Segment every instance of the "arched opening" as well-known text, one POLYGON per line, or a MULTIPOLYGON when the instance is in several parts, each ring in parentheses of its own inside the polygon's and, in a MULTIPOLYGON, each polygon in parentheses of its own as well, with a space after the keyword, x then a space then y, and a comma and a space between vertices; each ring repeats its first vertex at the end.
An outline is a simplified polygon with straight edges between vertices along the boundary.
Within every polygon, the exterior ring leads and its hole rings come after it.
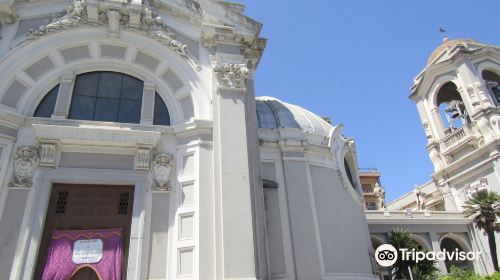
POLYGON ((76 271, 76 273, 69 279, 72 280, 101 280, 95 270, 87 266, 83 267, 82 267, 76 271))
MULTIPOLYGON (((122 73, 106 71, 84 73, 76 76, 72 96, 68 119, 88 120, 127 123, 140 123, 144 85, 142 81, 132 76, 122 73)), ((38 117, 50 118, 54 112, 59 90, 59 84, 47 93, 38 105, 33 116, 38 117)), ((170 115, 167 106, 159 94, 155 93, 153 117, 153 125, 170 125, 170 115)))
MULTIPOLYGON (((456 241, 453 239, 449 237, 444 237, 441 241, 440 246, 441 250, 445 250, 448 252, 463 252, 464 250, 462 246, 456 241)), ((450 267, 454 266, 458 268, 463 269, 473 270, 473 266, 471 262, 466 260, 462 261, 458 260, 452 260, 446 259, 445 262, 446 267, 448 271, 450 271, 450 267)))
POLYGON ((470 122, 470 119, 464 103, 457 89, 457 86, 452 82, 447 82, 438 90, 437 96, 436 103, 439 109, 441 116, 445 122, 446 132, 450 132, 455 130, 470 122))
POLYGON ((500 76, 495 73, 495 72, 489 70, 485 70, 482 72, 482 76, 485 82, 487 87, 489 90, 491 95, 495 102, 497 106, 500 105, 500 76))

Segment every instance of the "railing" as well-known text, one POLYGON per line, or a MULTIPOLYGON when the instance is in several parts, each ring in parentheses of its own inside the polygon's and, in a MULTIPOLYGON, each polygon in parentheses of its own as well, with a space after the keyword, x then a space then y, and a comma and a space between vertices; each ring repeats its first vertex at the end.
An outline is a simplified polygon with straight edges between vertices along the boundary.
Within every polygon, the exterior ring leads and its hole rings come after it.
POLYGON ((458 129, 452 132, 440 141, 440 149, 443 154, 455 148, 463 143, 468 142, 474 138, 474 133, 476 129, 476 124, 474 122, 465 125, 458 129))

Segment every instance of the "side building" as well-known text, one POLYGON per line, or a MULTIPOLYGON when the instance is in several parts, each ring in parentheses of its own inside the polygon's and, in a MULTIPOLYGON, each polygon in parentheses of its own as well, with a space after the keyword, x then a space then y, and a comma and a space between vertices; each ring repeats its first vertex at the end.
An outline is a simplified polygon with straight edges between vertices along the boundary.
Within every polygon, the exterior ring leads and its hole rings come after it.
POLYGON ((424 70, 414 80, 410 97, 416 104, 427 139, 427 150, 434 167, 431 181, 415 188, 410 192, 388 204, 386 208, 373 211, 365 211, 374 247, 386 241, 388 231, 397 226, 404 228, 412 233, 412 238, 425 249, 438 251, 442 249, 481 252, 480 258, 472 262, 438 262, 439 268, 442 273, 448 272, 451 265, 473 269, 480 274, 489 274, 494 272, 487 240, 484 233, 474 228, 471 218, 463 217, 463 204, 477 191, 486 189, 500 193, 500 107, 500 47, 482 44, 470 39, 445 40, 431 55, 424 70))

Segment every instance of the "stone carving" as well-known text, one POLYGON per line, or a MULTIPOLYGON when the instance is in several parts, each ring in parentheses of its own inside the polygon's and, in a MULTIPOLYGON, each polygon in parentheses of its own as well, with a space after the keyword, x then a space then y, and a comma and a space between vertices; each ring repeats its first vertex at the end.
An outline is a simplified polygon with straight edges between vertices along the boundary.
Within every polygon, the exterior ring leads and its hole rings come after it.
POLYGON ((171 191, 170 180, 171 180, 171 176, 175 167, 175 163, 174 163, 172 155, 167 153, 156 153, 153 158, 152 163, 152 171, 154 183, 153 184, 153 190, 158 191, 171 191))
POLYGON ((35 29, 30 29, 27 34, 27 36, 30 40, 41 36, 45 34, 73 27, 86 22, 87 19, 86 14, 86 5, 85 0, 75 0, 72 5, 65 7, 65 13, 61 16, 54 16, 46 25, 42 25, 35 29))
POLYGON ((162 44, 167 46, 181 56, 189 60, 195 67, 197 70, 201 69, 199 65, 189 52, 186 45, 183 44, 179 41, 174 39, 175 35, 163 22, 162 18, 160 16, 154 15, 153 11, 151 7, 147 7, 144 9, 144 13, 141 20, 141 30, 145 31, 148 35, 158 41, 162 44))
POLYGON ((148 171, 150 166, 150 155, 151 149, 148 147, 139 147, 137 150, 135 164, 135 169, 137 170, 148 171))
POLYGON ((12 187, 31 187, 32 183, 32 179, 35 169, 37 168, 40 161, 39 151, 39 147, 27 146, 18 147, 14 159, 14 171, 13 178, 9 185, 12 187))
POLYGON ((56 161, 56 143, 41 143, 40 156, 40 166, 45 167, 55 167, 56 161))
POLYGON ((240 64, 227 63, 223 64, 214 64, 213 69, 214 74, 218 81, 218 85, 222 87, 244 89, 246 85, 244 84, 245 80, 248 75, 249 71, 245 64, 240 64))
POLYGON ((434 166, 435 171, 436 171, 440 170, 443 166, 442 163, 442 159, 436 143, 431 143, 428 148, 429 156, 434 166))
POLYGON ((374 193, 377 198, 377 209, 383 209, 386 207, 385 202, 385 190, 381 187, 379 183, 375 183, 374 192, 374 193))
MULTIPOLYGON (((139 24, 130 21, 130 12, 135 15, 133 11, 129 11, 126 7, 114 8, 99 8, 97 19, 93 20, 91 15, 91 23, 87 12, 87 5, 86 0, 74 0, 73 4, 65 8, 65 12, 61 15, 55 16, 45 24, 34 29, 30 29, 27 34, 26 40, 34 40, 48 33, 64 30, 85 24, 96 24, 103 25, 108 24, 111 36, 117 37, 118 33, 118 27, 121 26, 132 31, 137 30, 141 30, 150 37, 173 50, 179 55, 189 61, 195 69, 199 71, 201 67, 194 57, 189 52, 186 45, 175 39, 175 34, 163 22, 162 18, 154 13, 152 6, 144 7, 139 24)), ((188 5, 196 8, 198 3, 193 0, 190 1, 194 2, 188 5)), ((98 9, 91 6, 91 14, 98 9)))
POLYGON ((487 178, 479 178, 479 179, 469 184, 464 185, 463 190, 465 198, 468 199, 472 198, 473 195, 478 192, 484 190, 488 188, 488 182, 487 178))
POLYGON ((417 210, 425 210, 426 206, 425 192, 424 194, 420 189, 416 188, 415 187, 414 192, 415 199, 417 206, 417 210))
POLYGON ((186 0, 186 7, 190 10, 194 12, 199 15, 200 15, 204 12, 203 11, 200 4, 197 1, 193 0, 186 0))

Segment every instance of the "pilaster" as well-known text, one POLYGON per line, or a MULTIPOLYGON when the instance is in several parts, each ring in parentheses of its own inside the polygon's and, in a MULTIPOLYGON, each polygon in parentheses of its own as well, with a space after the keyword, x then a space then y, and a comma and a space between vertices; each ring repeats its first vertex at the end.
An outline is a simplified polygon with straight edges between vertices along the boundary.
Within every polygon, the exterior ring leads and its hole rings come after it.
POLYGON ((252 211, 251 176, 249 169, 248 138, 246 127, 245 93, 246 89, 245 83, 248 73, 247 62, 242 56, 217 53, 212 59, 213 80, 214 86, 213 92, 214 112, 214 139, 215 153, 214 160, 216 189, 219 196, 216 207, 216 212, 220 212, 219 219, 216 239, 219 243, 216 248, 222 248, 222 252, 217 253, 217 278, 230 279, 256 279, 256 267, 252 211))
MULTIPOLYGON (((434 232, 429 232, 429 234, 431 241, 432 245, 432 249, 434 252, 438 252, 441 251, 441 250, 439 242, 439 238, 438 238, 436 233, 434 232)), ((442 260, 438 260, 437 263, 438 268, 441 274, 446 274, 447 272, 446 266, 444 261, 442 260)))

